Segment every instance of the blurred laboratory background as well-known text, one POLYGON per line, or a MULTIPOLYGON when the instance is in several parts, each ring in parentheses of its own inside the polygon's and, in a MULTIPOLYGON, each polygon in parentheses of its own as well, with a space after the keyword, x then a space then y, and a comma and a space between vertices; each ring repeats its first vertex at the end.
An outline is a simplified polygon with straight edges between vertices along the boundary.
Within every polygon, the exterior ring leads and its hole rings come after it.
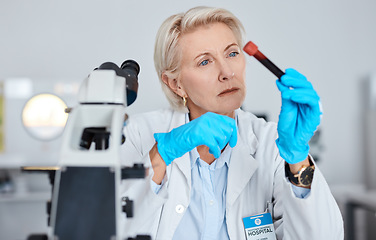
MULTIPOLYGON (((61 136, 67 116, 64 112, 65 107, 74 107, 77 103, 77 95, 80 84, 90 72, 104 62, 110 61, 120 65, 125 59, 134 59, 140 64, 138 99, 126 110, 130 117, 137 113, 168 107, 154 68, 153 51, 156 32, 163 21, 172 14, 185 11, 192 7, 202 5, 222 7, 231 11, 243 22, 246 32, 246 41, 252 40, 266 56, 282 69, 294 68, 301 72, 312 82, 320 96, 324 113, 319 130, 311 142, 311 151, 326 179, 342 211, 346 229, 346 239, 368 240, 376 238, 375 226, 376 198, 376 42, 376 1, 370 0, 318 0, 314 1, 284 0, 257 1, 253 0, 200 0, 181 1, 167 0, 150 1, 146 0, 79 0, 18 0, 10 1, 0 0, 0 240, 25 240, 32 233, 42 233, 48 231, 47 222, 46 203, 51 197, 51 189, 47 173, 20 171, 21 166, 53 166, 58 162, 61 136)), ((247 56, 247 96, 242 109, 265 117, 270 121, 277 121, 281 103, 274 76, 253 58, 247 56)))

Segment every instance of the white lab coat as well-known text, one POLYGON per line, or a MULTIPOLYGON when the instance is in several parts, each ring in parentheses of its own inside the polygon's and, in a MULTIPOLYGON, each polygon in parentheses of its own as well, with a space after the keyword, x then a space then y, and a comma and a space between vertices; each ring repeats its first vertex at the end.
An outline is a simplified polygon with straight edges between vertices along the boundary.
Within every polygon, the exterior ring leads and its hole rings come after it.
MULTIPOLYGON (((291 184, 285 177, 284 168, 284 160, 280 157, 275 142, 277 137, 276 124, 267 122, 241 110, 236 110, 237 115, 238 137, 237 145, 233 149, 229 165, 226 201, 226 220, 229 237, 233 240, 246 240, 242 218, 261 213, 265 211, 267 202, 272 202, 273 209, 272 213, 277 239, 305 240, 338 239, 343 239, 343 221, 338 207, 322 174, 316 165, 315 171, 310 193, 308 197, 304 199, 297 198, 292 191, 291 184)), ((128 197, 134 201, 134 217, 124 220, 124 229, 127 235, 133 237, 137 234, 149 234, 156 240, 166 240, 171 239, 190 202, 191 172, 189 153, 175 160, 168 166, 164 184, 157 196, 151 189, 150 182, 152 175, 152 167, 148 177, 142 180, 123 180, 123 195, 128 197)), ((170 110, 161 110, 139 115, 131 116, 125 131, 126 140, 122 149, 123 164, 129 166, 140 162, 150 167, 149 151, 155 143, 152 133, 161 132, 167 132, 185 123, 185 114, 170 110)))

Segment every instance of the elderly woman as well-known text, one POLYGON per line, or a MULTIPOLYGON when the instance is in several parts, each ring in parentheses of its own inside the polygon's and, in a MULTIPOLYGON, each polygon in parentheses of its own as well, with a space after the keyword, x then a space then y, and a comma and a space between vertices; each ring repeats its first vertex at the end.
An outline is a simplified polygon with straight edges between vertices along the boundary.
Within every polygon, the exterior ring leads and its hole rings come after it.
POLYGON ((125 130, 126 140, 123 148, 124 166, 141 162, 150 168, 150 175, 144 180, 124 181, 124 195, 135 201, 134 218, 126 219, 125 230, 129 235, 148 234, 154 239, 232 239, 236 240, 249 239, 256 233, 262 236, 263 232, 248 232, 245 218, 264 213, 266 209, 271 213, 274 228, 268 228, 273 236, 266 239, 343 239, 343 222, 338 207, 323 176, 308 153, 309 149, 308 143, 320 122, 319 97, 305 77, 293 69, 287 69, 285 75, 276 82, 282 96, 282 106, 278 124, 267 122, 239 109, 245 98, 246 91, 245 74, 245 58, 242 48, 243 27, 237 18, 225 9, 198 7, 184 13, 171 16, 161 26, 156 38, 154 62, 162 87, 171 105, 171 109, 160 110, 131 117, 125 130))

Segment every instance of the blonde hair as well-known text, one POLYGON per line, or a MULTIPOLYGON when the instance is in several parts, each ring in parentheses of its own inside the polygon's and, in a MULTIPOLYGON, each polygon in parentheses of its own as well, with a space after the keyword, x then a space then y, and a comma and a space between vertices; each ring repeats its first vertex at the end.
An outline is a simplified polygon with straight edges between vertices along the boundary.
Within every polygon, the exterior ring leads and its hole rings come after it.
POLYGON ((158 31, 156 38, 154 53, 154 63, 162 88, 172 108, 179 111, 186 112, 189 110, 184 106, 182 98, 170 89, 162 80, 162 75, 166 74, 168 78, 175 79, 178 77, 179 73, 181 57, 179 53, 178 44, 179 40, 184 33, 192 32, 199 27, 202 26, 213 23, 224 23, 232 30, 238 42, 239 46, 243 46, 243 38, 244 28, 240 21, 232 13, 225 9, 208 7, 196 7, 189 10, 185 13, 176 14, 171 16, 164 21, 158 31))

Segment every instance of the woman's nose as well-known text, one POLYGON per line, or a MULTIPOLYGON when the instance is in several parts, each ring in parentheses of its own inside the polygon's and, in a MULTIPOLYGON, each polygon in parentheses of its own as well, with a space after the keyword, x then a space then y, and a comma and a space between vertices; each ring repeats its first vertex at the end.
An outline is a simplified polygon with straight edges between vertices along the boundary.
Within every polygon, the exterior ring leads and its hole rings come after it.
POLYGON ((230 66, 229 65, 229 64, 224 61, 220 63, 220 68, 219 81, 224 81, 232 79, 234 76, 234 72, 230 66))

